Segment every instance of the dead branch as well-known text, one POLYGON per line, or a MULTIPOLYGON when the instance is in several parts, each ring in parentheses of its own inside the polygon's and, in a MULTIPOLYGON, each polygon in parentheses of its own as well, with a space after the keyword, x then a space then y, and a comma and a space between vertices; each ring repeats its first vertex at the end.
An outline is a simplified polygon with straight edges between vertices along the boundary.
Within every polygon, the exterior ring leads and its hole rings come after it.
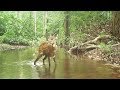
POLYGON ((99 41, 104 40, 112 37, 108 35, 102 35, 104 36, 99 36, 92 40, 88 41, 84 43, 83 44, 83 45, 88 44, 96 44, 98 40, 99 41))
POLYGON ((110 38, 110 36, 109 35, 105 35, 103 36, 99 36, 92 40, 86 42, 73 47, 69 49, 69 53, 76 55, 77 54, 86 52, 94 49, 99 48, 99 47, 100 46, 96 45, 98 41, 104 40, 110 38))
POLYGON ((85 51, 89 51, 100 47, 97 45, 93 45, 91 46, 86 47, 85 51))
POLYGON ((111 47, 119 46, 120 44, 119 42, 118 44, 111 45, 113 46, 111 47))

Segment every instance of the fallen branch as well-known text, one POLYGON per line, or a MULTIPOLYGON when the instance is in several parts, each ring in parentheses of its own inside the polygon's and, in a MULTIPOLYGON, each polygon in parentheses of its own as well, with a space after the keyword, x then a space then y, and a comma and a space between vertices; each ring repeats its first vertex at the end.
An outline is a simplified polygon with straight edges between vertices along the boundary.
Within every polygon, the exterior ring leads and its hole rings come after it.
POLYGON ((120 43, 112 45, 112 47, 114 47, 120 45, 120 43))
POLYGON ((111 37, 108 35, 102 35, 104 36, 99 36, 92 40, 86 42, 73 47, 68 50, 70 51, 68 51, 70 54, 77 55, 84 53, 84 52, 89 51, 100 47, 97 45, 96 45, 98 41, 102 41, 103 40, 108 39, 111 37))
POLYGON ((96 44, 98 40, 99 41, 100 41, 111 38, 111 36, 107 35, 102 35, 104 36, 99 36, 92 40, 86 42, 81 45, 90 44, 96 44))
POLYGON ((97 45, 93 45, 91 46, 86 47, 85 51, 89 51, 100 47, 97 45))

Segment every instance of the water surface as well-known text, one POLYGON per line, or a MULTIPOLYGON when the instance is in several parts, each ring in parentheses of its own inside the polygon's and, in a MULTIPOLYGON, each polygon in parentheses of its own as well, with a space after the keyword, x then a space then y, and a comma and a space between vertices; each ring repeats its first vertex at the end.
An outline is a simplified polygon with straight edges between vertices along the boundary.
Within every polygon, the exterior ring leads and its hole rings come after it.
MULTIPOLYGON (((20 50, 2 51, 0 53, 0 78, 3 79, 44 79, 42 78, 47 79, 67 79, 65 78, 70 79, 114 79, 119 78, 120 74, 115 74, 113 70, 109 67, 105 65, 102 63, 86 59, 82 58, 79 60, 75 60, 68 55, 63 49, 59 49, 57 53, 56 60, 56 65, 52 59, 51 60, 51 67, 49 67, 48 62, 48 60, 45 61, 45 65, 42 64, 42 60, 39 60, 37 63, 37 66, 34 66, 33 63, 35 59, 35 56, 33 56, 35 49, 33 48, 27 48, 29 49, 20 50)), ((40 58, 42 59, 44 57, 40 58)))

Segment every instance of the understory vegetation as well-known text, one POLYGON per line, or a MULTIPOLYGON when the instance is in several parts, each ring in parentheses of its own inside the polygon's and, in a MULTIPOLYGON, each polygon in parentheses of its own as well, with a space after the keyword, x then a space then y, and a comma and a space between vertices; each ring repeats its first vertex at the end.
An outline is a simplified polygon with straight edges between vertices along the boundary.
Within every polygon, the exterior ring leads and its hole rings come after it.
MULTIPOLYGON (((117 27, 119 27, 119 24, 113 23, 113 17, 115 13, 117 15, 118 12, 104 11, 1 11, 0 14, 0 44, 20 45, 27 46, 37 46, 41 43, 39 42, 46 40, 49 35, 53 34, 57 34, 58 36, 57 44, 59 47, 62 43, 63 46, 68 45, 69 47, 70 48, 81 44, 94 39, 99 36, 110 35, 111 37, 112 38, 102 40, 96 43, 99 47, 99 49, 96 49, 89 52, 89 56, 90 54, 90 52, 94 52, 96 50, 101 50, 102 54, 106 54, 103 56, 110 57, 106 59, 109 61, 115 62, 115 60, 119 60, 120 56, 120 47, 119 42, 120 38, 119 35, 119 31, 117 27), (114 58, 118 57, 117 58, 117 59, 114 58)), ((118 20, 119 20, 119 15, 115 20, 114 22, 118 20)))

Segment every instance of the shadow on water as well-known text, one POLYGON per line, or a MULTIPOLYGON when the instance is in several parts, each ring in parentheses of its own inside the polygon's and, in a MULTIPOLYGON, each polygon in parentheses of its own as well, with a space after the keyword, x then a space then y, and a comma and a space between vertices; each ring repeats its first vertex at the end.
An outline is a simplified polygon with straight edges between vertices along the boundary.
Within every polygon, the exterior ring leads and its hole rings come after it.
POLYGON ((42 67, 38 66, 36 66, 36 71, 38 74, 38 76, 41 80, 41 78, 46 79, 54 79, 55 77, 55 73, 57 64, 56 64, 52 67, 48 66, 47 68, 47 65, 43 65, 42 67))

